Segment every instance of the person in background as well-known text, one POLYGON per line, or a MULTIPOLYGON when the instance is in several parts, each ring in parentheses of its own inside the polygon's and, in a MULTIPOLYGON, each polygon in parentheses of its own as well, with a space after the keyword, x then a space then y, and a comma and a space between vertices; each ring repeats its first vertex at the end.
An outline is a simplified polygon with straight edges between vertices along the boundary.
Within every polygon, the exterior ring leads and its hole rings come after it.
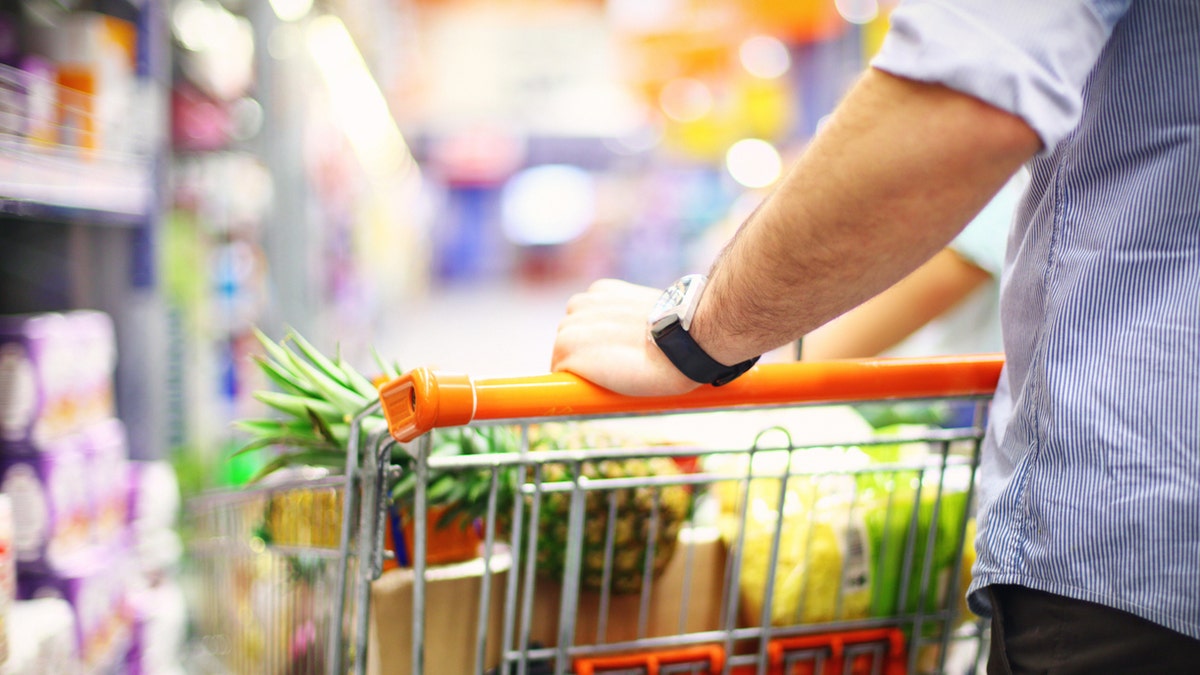
POLYGON ((1200 221, 1200 4, 1192 0, 913 0, 897 6, 881 51, 775 191, 742 225, 706 275, 681 279, 655 306, 641 290, 608 280, 571 299, 557 334, 551 365, 627 395, 676 395, 736 378, 765 351, 789 344, 894 284, 942 250, 1026 162, 1032 178, 1015 218, 1001 302, 1005 359, 980 463, 977 557, 968 602, 992 622, 991 673, 1195 673, 1200 659, 1200 221))

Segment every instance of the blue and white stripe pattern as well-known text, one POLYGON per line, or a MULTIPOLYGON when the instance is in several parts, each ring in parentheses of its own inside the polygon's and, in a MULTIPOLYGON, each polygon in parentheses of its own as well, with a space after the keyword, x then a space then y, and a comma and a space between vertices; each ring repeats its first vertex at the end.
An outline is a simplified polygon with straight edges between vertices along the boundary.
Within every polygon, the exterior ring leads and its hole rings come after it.
POLYGON ((1001 306, 1007 360, 980 471, 978 556, 971 599, 975 611, 987 612, 986 594, 974 592, 994 583, 1013 583, 1123 609, 1200 640, 1200 3, 1196 0, 1010 0, 946 0, 904 4, 893 17, 896 32, 873 65, 901 76, 943 82, 1022 116, 1040 134, 1047 148, 1030 163, 1031 181, 1009 240, 1001 306), (1006 54, 999 65, 956 54, 1006 54), (1074 34, 1069 47, 1054 46, 1074 34))

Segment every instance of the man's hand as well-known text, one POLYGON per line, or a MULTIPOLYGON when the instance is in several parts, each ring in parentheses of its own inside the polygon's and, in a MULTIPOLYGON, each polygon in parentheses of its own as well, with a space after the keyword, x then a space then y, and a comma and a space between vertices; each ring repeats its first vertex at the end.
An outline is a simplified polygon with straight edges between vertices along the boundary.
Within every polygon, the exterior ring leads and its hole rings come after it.
POLYGON ((574 295, 568 302, 565 316, 558 328, 551 365, 553 372, 569 371, 605 388, 624 394, 636 396, 660 396, 683 394, 701 386, 680 373, 648 336, 647 317, 661 294, 660 290, 608 279, 594 282, 586 292, 574 295))

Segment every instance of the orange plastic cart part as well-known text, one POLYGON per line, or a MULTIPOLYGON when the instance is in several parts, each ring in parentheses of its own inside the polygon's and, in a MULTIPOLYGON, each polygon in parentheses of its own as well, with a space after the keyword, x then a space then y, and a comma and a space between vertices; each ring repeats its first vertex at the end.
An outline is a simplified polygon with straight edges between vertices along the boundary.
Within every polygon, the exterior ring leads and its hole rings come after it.
POLYGON ((825 664, 824 673, 830 675, 849 673, 853 675, 864 675, 877 672, 883 675, 905 675, 906 671, 903 633, 897 629, 870 629, 819 635, 777 639, 768 644, 768 655, 775 673, 786 675, 799 675, 799 673, 784 671, 784 659, 788 652, 826 647, 830 649, 831 657, 825 664), (857 645, 878 644, 884 648, 881 664, 848 655, 852 660, 847 669, 847 650, 857 645))
MULTIPOLYGON (((868 675, 872 673, 883 675, 906 675, 904 635, 898 628, 880 628, 771 639, 767 649, 768 675, 868 675), (816 652, 822 650, 827 654, 821 668, 817 669, 818 661, 802 661, 785 668, 786 654, 804 651, 816 652), (882 650, 882 654, 849 654, 856 646, 878 645, 882 650)), ((754 675, 757 671, 756 666, 740 666, 733 670, 733 675, 754 675)))
POLYGON ((405 443, 435 428, 463 425, 473 421, 565 417, 591 415, 655 413, 790 404, 859 402, 877 400, 935 398, 992 394, 1003 363, 1001 355, 975 355, 938 358, 855 360, 763 364, 724 387, 706 386, 684 395, 664 397, 633 397, 617 394, 567 372, 527 377, 476 380, 466 375, 419 368, 380 385, 380 398, 392 437, 405 443))
POLYGON ((707 663, 708 673, 719 673, 724 665, 724 650, 718 646, 700 646, 694 647, 633 654, 577 659, 574 663, 575 675, 601 675, 605 672, 615 671, 624 672, 640 668, 647 675, 658 675, 661 667, 671 665, 696 664, 707 663))

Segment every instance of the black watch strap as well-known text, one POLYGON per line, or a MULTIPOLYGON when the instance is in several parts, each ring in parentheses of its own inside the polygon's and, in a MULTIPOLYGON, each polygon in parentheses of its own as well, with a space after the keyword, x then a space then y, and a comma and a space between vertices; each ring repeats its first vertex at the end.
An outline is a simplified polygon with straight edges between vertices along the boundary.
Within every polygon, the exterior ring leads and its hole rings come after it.
POLYGON ((673 364, 688 378, 700 383, 721 386, 730 382, 750 369, 759 360, 757 356, 737 364, 729 366, 720 363, 711 358, 676 320, 654 335, 655 342, 673 364))

